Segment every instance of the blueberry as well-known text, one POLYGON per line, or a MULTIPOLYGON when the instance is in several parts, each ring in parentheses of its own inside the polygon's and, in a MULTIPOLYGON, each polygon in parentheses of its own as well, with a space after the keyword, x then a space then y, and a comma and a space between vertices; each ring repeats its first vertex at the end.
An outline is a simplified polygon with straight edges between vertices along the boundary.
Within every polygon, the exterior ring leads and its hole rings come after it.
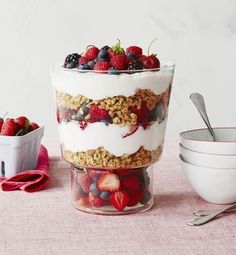
POLYGON ((103 191, 102 193, 101 191, 100 198, 104 200, 108 200, 110 197, 111 193, 109 192, 103 191))
POLYGON ((103 49, 102 51, 101 49, 98 55, 98 58, 101 60, 107 60, 109 58, 109 54, 108 54, 107 50, 103 49))
POLYGON ((147 172, 145 171, 144 171, 140 179, 141 183, 141 189, 148 189, 150 182, 150 178, 147 172))
POLYGON ((82 70, 91 70, 91 68, 87 65, 89 64, 85 64, 83 65, 79 65, 79 69, 82 70))
POLYGON ((92 183, 90 186, 90 189, 89 189, 91 193, 95 196, 98 196, 100 193, 99 189, 97 188, 96 183, 92 183))
POLYGON ((101 51, 102 50, 106 50, 107 52, 110 48, 110 47, 106 45, 107 46, 103 46, 100 50, 101 51))
POLYGON ((146 191, 143 196, 140 202, 142 204, 147 204, 151 198, 151 194, 150 191, 146 191))
POLYGON ((96 62, 94 61, 89 61, 87 64, 88 68, 89 67, 92 71, 96 62))
POLYGON ((108 70, 108 74, 113 75, 119 75, 119 71, 117 69, 111 68, 109 69, 108 70))
POLYGON ((137 56, 132 52, 128 52, 127 54, 127 58, 128 57, 132 58, 137 59, 137 56))
POLYGON ((105 124, 107 127, 108 125, 113 123, 112 118, 110 117, 106 119, 102 119, 100 122, 106 123, 105 124))
POLYGON ((147 118, 148 121, 156 121, 158 118, 159 122, 162 122, 164 119, 164 106, 162 102, 159 102, 154 109, 153 109, 148 113, 147 118))
POLYGON ((96 183, 97 183, 97 182, 99 178, 100 177, 97 176, 93 177, 93 182, 96 183))

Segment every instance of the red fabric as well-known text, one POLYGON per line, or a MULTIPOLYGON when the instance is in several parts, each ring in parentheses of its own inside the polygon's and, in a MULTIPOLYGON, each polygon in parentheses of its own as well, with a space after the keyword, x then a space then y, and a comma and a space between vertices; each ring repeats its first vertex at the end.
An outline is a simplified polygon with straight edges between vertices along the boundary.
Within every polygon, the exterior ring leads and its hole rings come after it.
POLYGON ((9 178, 1 178, 0 181, 0 185, 3 191, 24 190, 22 191, 31 192, 39 191, 45 188, 45 187, 48 182, 49 178, 48 170, 49 172, 49 159, 47 150, 42 144, 41 146, 37 166, 35 170, 27 170, 9 178))

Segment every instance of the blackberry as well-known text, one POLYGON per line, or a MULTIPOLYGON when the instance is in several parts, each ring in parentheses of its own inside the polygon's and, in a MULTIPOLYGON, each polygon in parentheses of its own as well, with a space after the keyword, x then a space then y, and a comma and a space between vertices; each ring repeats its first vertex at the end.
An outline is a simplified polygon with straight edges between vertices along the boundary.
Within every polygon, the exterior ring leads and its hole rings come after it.
POLYGON ((77 53, 71 53, 73 54, 69 54, 66 58, 64 62, 64 67, 70 69, 74 68, 78 65, 79 61, 79 59, 81 56, 77 53))
POLYGON ((127 65, 127 70, 138 70, 143 69, 142 64, 138 61, 134 59, 130 61, 127 65))

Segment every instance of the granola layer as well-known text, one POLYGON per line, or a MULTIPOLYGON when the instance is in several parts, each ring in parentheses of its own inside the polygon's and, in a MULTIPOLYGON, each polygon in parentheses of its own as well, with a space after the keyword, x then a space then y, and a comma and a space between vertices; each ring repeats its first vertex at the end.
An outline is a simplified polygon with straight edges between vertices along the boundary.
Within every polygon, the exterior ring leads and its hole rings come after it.
POLYGON ((107 111, 107 118, 99 120, 107 123, 123 125, 131 125, 142 124, 150 122, 159 120, 159 122, 163 120, 167 114, 169 97, 170 91, 169 87, 165 92, 159 95, 154 94, 150 89, 138 89, 136 93, 132 96, 126 97, 121 95, 107 98, 95 101, 91 99, 84 97, 83 95, 73 96, 63 92, 56 91, 56 95, 58 110, 59 108, 60 119, 66 121, 70 121, 72 120, 80 122, 80 123, 84 121, 88 122, 95 122, 93 118, 90 113, 90 108, 95 105, 102 110, 107 111), (140 121, 140 113, 142 111, 146 114, 140 121))
POLYGON ((126 154, 122 156, 118 157, 110 153, 102 147, 95 149, 86 151, 78 152, 73 152, 63 149, 63 155, 64 159, 73 164, 82 167, 93 167, 97 168, 101 167, 112 168, 122 168, 139 167, 149 165, 154 162, 158 160, 162 151, 162 144, 155 150, 150 151, 146 150, 142 145, 138 151, 132 154, 126 154))

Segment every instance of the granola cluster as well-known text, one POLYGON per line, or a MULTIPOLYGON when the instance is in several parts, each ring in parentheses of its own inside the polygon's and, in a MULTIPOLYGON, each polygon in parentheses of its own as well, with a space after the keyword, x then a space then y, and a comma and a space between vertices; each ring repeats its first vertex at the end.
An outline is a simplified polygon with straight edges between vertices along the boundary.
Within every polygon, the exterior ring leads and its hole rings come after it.
POLYGON ((95 167, 100 168, 98 167, 113 168, 124 168, 139 167, 143 166, 148 165, 158 160, 160 155, 162 151, 162 147, 161 145, 155 150, 151 151, 147 150, 142 147, 136 152, 132 154, 125 154, 122 156, 118 157, 110 153, 102 147, 86 151, 78 152, 73 153, 73 152, 63 149, 63 156, 65 160, 75 165, 82 167, 95 167))

